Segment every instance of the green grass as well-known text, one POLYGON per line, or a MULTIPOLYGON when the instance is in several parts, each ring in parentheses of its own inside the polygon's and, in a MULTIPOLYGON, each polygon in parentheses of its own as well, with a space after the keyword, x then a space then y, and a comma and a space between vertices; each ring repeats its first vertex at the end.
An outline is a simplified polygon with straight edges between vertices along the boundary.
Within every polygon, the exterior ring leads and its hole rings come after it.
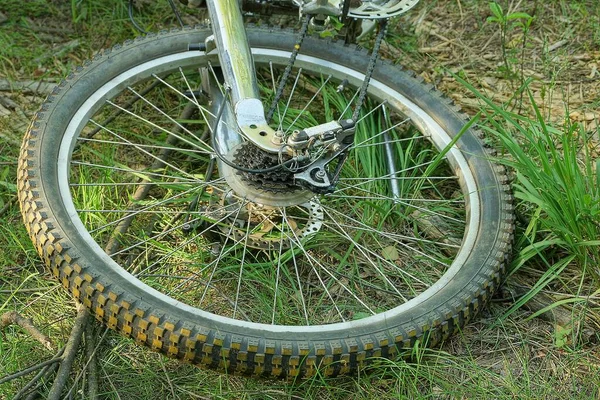
POLYGON ((598 144, 592 136, 598 132, 586 132, 582 125, 566 120, 562 126, 554 126, 546 123, 527 85, 524 89, 532 105, 533 118, 523 117, 487 99, 472 86, 463 82, 469 89, 474 91, 485 103, 486 108, 481 113, 481 125, 489 136, 499 140, 504 153, 498 161, 506 165, 515 175, 514 190, 515 196, 519 201, 520 211, 526 213, 529 221, 522 236, 517 241, 520 251, 513 263, 511 275, 533 260, 537 260, 537 266, 542 274, 528 295, 515 304, 508 312, 514 311, 535 294, 549 285, 560 291, 567 287, 577 296, 595 295, 597 285, 600 281, 599 259, 600 255, 600 162, 595 155, 598 144), (569 270, 575 270, 580 283, 563 281, 569 270))
MULTIPOLYGON (((532 101, 526 89, 521 114, 514 113, 515 106, 483 101, 479 125, 504 148, 501 159, 514 172, 518 214, 517 253, 507 285, 527 283, 531 292, 520 299, 494 301, 477 321, 436 350, 416 348, 412 361, 385 362, 356 376, 326 380, 319 376, 302 382, 256 380, 213 373, 166 359, 110 332, 99 348, 102 398, 113 399, 123 398, 305 399, 361 399, 472 398, 591 399, 600 397, 599 354, 596 346, 599 309, 597 291, 599 200, 597 132, 552 114, 546 104, 532 101), (567 307, 583 325, 561 338, 555 324, 536 318, 525 320, 533 314, 519 307, 541 290, 551 294, 558 301, 549 307, 567 307)), ((133 36, 122 0, 62 2, 4 0, 1 10, 11 17, 1 32, 0 74, 10 79, 59 78, 101 47, 107 47, 133 36), (66 41, 80 39, 78 48, 55 57, 52 44, 40 34, 29 30, 26 16, 38 21, 59 20, 74 31, 61 36, 66 41)), ((59 346, 65 343, 73 323, 74 311, 72 300, 45 271, 21 223, 17 205, 10 203, 15 194, 15 175, 18 144, 27 118, 11 116, 0 118, 0 208, 9 205, 0 218, 0 313, 13 309, 32 319, 59 346)), ((546 20, 533 25, 531 34, 551 44, 563 37, 572 41, 561 55, 597 50, 600 33, 597 7, 588 1, 559 1, 546 3, 538 15, 546 20)), ((53 356, 18 327, 9 327, 0 334, 0 377, 53 356)), ((444 87, 443 53, 440 61, 419 52, 420 41, 430 40, 422 33, 415 35, 409 17, 401 20, 401 30, 393 31, 390 40, 403 50, 403 58, 394 61, 437 73, 434 83, 444 87)), ((540 68, 549 77, 544 102, 562 94, 559 81, 570 78, 576 65, 567 59, 551 62, 553 54, 548 54, 540 68)), ((485 24, 487 2, 461 1, 465 19, 485 35, 478 43, 492 39, 490 47, 498 46, 491 24, 485 24)), ((140 10, 136 16, 146 29, 162 28, 159 16, 168 14, 166 2, 157 2, 140 10)), ((411 15, 412 19, 426 6, 429 13, 458 14, 455 1, 439 1, 422 6, 411 15)), ((0 398, 10 398, 27 380, 22 379, 0 386, 0 398)), ((29 118, 41 99, 23 99, 15 95, 29 118)), ((409 163, 417 152, 403 147, 400 162, 409 163)), ((515 60, 530 69, 533 56, 515 60)), ((390 211, 370 208, 364 218, 390 211)), ((367 153, 365 163, 380 168, 367 153)), ((79 357, 75 371, 80 371, 85 360, 79 357)), ((266 274, 256 279, 272 282, 273 277, 266 274)), ((460 41, 478 34, 466 31, 460 41)), ((455 38, 458 33, 449 30, 444 35, 455 38)), ((331 255, 344 260, 344 254, 338 252, 331 255)), ((456 16, 456 29, 460 29, 461 20, 456 16)), ((469 76, 461 67, 458 75, 469 76)), ((453 91, 473 90, 453 87, 453 91)), ((585 103, 591 111, 595 103, 585 103)))

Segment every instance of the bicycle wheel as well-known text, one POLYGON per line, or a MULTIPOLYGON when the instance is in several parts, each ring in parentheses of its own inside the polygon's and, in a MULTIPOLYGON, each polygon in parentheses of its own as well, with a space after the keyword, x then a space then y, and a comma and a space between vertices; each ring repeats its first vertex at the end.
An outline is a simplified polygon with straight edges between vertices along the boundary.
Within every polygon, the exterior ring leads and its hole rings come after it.
MULTIPOLYGON (((351 373, 377 357, 395 358, 419 339, 433 345, 454 332, 477 312, 497 287, 510 247, 513 225, 511 198, 504 170, 490 162, 490 156, 473 130, 463 130, 466 121, 453 105, 430 87, 390 64, 377 63, 351 150, 334 193, 317 195, 296 186, 289 172, 281 170, 258 175, 237 173, 215 163, 209 137, 215 101, 204 88, 209 77, 218 75, 218 56, 188 49, 189 45, 203 42, 210 30, 190 29, 144 37, 107 51, 76 71, 55 89, 34 119, 24 139, 19 166, 19 197, 25 224, 41 256, 63 285, 104 324, 166 355, 212 368, 247 374, 287 377, 351 373), (237 187, 232 190, 230 173, 234 175, 237 187)), ((366 53, 349 46, 307 37, 273 119, 272 126, 286 133, 351 115, 368 63, 366 53)), ((294 46, 295 34, 284 30, 248 29, 263 102, 268 105, 294 46)), ((240 140, 227 155, 239 165, 256 168, 280 162, 240 140)))

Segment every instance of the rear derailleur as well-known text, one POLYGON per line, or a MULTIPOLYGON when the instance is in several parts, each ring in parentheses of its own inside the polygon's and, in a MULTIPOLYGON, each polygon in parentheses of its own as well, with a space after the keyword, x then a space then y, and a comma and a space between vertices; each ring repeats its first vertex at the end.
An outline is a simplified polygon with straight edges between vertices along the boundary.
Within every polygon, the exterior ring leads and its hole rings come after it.
POLYGON ((306 160, 303 165, 298 165, 293 174, 294 183, 299 186, 318 194, 332 193, 339 179, 341 169, 345 162, 350 148, 354 142, 355 122, 351 119, 338 121, 333 121, 301 130, 294 131, 285 144, 288 152, 293 154, 297 160, 306 160), (321 154, 315 158, 308 154, 321 154))

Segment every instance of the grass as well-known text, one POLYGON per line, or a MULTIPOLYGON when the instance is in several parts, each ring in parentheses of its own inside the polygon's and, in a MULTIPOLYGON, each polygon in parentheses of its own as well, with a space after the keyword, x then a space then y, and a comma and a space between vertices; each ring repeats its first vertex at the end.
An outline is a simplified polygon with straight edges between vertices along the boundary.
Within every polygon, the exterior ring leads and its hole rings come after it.
MULTIPOLYGON (((594 132, 586 132, 582 125, 568 121, 560 128, 547 125, 530 91, 526 90, 533 105, 534 119, 525 118, 505 110, 489 101, 485 101, 492 111, 485 116, 486 131, 500 140, 504 148, 511 157, 502 161, 516 172, 515 196, 524 203, 530 206, 534 215, 528 228, 533 235, 541 233, 548 243, 545 247, 556 246, 568 254, 574 256, 574 260, 598 283, 600 275, 597 269, 600 248, 598 218, 600 214, 600 181, 599 177, 600 163, 592 154, 596 147, 593 137, 594 132)), ((546 249, 538 247, 539 252, 546 249)))
MULTIPOLYGON (((320 377, 300 382, 265 381, 215 374, 160 357, 110 332, 100 350, 102 398, 330 399, 495 398, 591 399, 600 397, 599 354, 596 347, 599 309, 597 288, 599 191, 597 151, 598 133, 592 125, 564 118, 576 107, 594 111, 593 98, 565 107, 553 107, 554 100, 568 101, 562 81, 578 80, 585 69, 569 62, 567 49, 577 55, 597 50, 600 32, 597 7, 586 1, 559 1, 537 6, 548 7, 531 27, 531 35, 547 45, 564 38, 571 41, 560 53, 564 59, 553 62, 554 53, 535 53, 539 47, 525 49, 527 55, 514 61, 525 64, 524 72, 534 67, 546 77, 523 88, 523 104, 485 100, 498 94, 482 84, 474 74, 502 73, 478 58, 469 58, 464 47, 454 44, 458 60, 466 60, 458 72, 473 85, 452 86, 446 71, 456 66, 440 52, 428 57, 419 51, 420 46, 434 48, 440 39, 426 30, 416 34, 410 28, 424 6, 402 20, 402 35, 391 35, 390 42, 401 42, 401 63, 415 66, 423 75, 475 112, 481 110, 479 124, 504 150, 501 159, 514 173, 519 218, 516 255, 506 286, 526 285, 529 293, 514 300, 507 291, 501 292, 479 319, 438 349, 415 348, 412 361, 384 361, 359 376, 326 380, 320 377), (583 323, 563 334, 554 323, 531 317, 543 310, 525 311, 529 298, 544 291, 556 301, 548 307, 565 308, 583 323), (480 93, 477 110, 469 100, 476 87, 480 93), (538 55, 541 65, 531 65, 538 55)), ((133 35, 121 1, 59 3, 44 1, 21 2, 6 0, 2 10, 11 18, 0 36, 2 42, 14 41, 18 46, 5 46, 0 63, 0 76, 11 79, 54 79, 62 76, 99 48, 114 44, 133 35), (54 20, 83 32, 61 34, 62 41, 80 39, 80 45, 71 52, 55 56, 52 44, 28 31, 27 15, 36 22, 54 20)), ((42 267, 22 225, 16 204, 11 203, 15 193, 15 163, 21 133, 41 99, 15 95, 25 115, 0 118, 0 209, 8 205, 0 220, 0 310, 16 310, 29 317, 59 345, 65 343, 75 314, 72 301, 42 267)), ((440 1, 428 4, 426 19, 436 25, 442 36, 457 38, 477 49, 492 37, 489 49, 500 44, 500 38, 493 38, 493 24, 486 24, 487 2, 462 1, 462 20, 454 1, 440 1), (453 20, 454 27, 443 32, 445 20, 453 20), (478 28, 470 32, 469 21, 478 28)), ((0 377, 52 356, 17 327, 8 327, 0 336, 0 377)), ((166 1, 140 9, 139 21, 148 29, 158 28, 156 15, 167 15, 166 1)), ((25 380, 0 385, 0 398, 11 398, 25 380)), ((503 65, 500 49, 494 49, 498 65, 503 65)), ((532 13, 528 4, 520 11, 532 13)), ((507 1, 500 4, 508 11, 507 1)))

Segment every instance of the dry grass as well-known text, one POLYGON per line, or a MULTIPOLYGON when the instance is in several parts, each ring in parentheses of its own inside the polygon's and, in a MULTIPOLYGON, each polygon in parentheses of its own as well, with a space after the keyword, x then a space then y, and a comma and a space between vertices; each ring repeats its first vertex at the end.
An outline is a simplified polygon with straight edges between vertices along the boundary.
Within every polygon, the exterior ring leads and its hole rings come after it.
MULTIPOLYGON (((554 301, 574 298, 579 292, 594 293, 589 281, 583 281, 576 264, 566 270, 553 287, 547 289, 540 305, 522 308, 506 316, 507 309, 542 275, 543 260, 536 259, 521 267, 478 320, 437 350, 419 350, 413 362, 385 363, 365 376, 324 381, 317 379, 298 383, 258 381, 220 375, 175 363, 110 333, 100 350, 103 398, 155 398, 280 399, 313 398, 317 399, 424 398, 598 398, 600 391, 598 337, 600 308, 597 296, 576 302, 564 302, 559 320, 554 313, 531 319, 531 314, 554 301)), ((512 55, 507 72, 498 27, 486 19, 491 15, 488 3, 474 0, 439 0, 423 3, 414 12, 396 22, 383 51, 389 59, 414 70, 470 112, 477 112, 482 103, 471 91, 456 82, 453 73, 465 79, 496 102, 527 115, 531 114, 530 99, 519 95, 523 77, 534 78, 529 87, 545 118, 561 126, 566 119, 582 123, 586 131, 598 134, 600 91, 600 10, 594 1, 500 1, 505 10, 526 12, 536 17, 526 38, 518 28, 507 29, 505 54, 512 55)), ((15 163, 20 137, 43 96, 30 92, 2 91, 0 105, 0 204, 10 204, 0 216, 0 310, 15 310, 32 319, 58 344, 66 340, 74 315, 71 301, 44 272, 22 227, 16 205, 9 203, 14 196, 15 163), (33 275, 22 287, 24 278, 33 275)), ((96 7, 75 26, 71 9, 59 1, 31 1, 28 5, 48 8, 30 11, 29 20, 12 19, 20 2, 8 1, 4 12, 11 18, 0 36, 0 45, 7 48, 9 30, 35 46, 0 58, 0 80, 55 79, 92 54, 98 45, 109 46, 133 34, 119 7, 112 11, 96 7), (31 24, 57 29, 52 33, 36 31, 29 37, 31 24), (78 39, 79 45, 63 54, 55 51, 78 39)), ((10 328, 0 336, 0 376, 52 356, 18 329, 10 328)), ((518 248, 524 249, 532 209, 520 204, 518 248)), ((25 382, 19 381, 0 386, 0 398, 10 398, 25 382)), ((151 26, 151 9, 144 20, 151 26)))

